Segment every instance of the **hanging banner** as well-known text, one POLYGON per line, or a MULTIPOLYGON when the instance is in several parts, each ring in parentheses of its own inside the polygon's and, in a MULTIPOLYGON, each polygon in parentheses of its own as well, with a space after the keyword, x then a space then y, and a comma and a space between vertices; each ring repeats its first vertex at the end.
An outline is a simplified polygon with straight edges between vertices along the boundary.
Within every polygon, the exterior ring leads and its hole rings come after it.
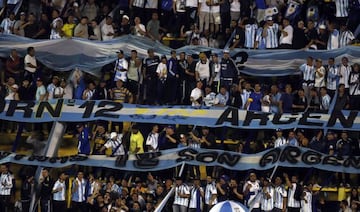
POLYGON ((106 120, 110 121, 169 124, 192 125, 214 127, 227 127, 249 129, 273 129, 280 128, 284 129, 299 128, 325 128, 337 130, 356 130, 360 129, 360 119, 358 111, 334 111, 325 114, 308 112, 304 113, 288 114, 275 114, 242 110, 231 107, 202 107, 198 108, 187 106, 155 106, 124 104, 107 100, 96 101, 70 100, 61 99, 41 102, 31 101, 14 101, 0 102, 0 119, 10 121, 35 123, 56 121, 63 122, 85 122, 99 120, 106 120))
POLYGON ((65 157, 58 157, 50 158, 43 156, 36 157, 34 156, 16 155, 15 153, 4 152, 0 152, 0 164, 7 163, 15 163, 25 165, 29 165, 59 168, 74 165, 74 164, 83 166, 102 167, 130 171, 157 171, 167 169, 181 165, 184 162, 190 165, 223 166, 222 167, 233 170, 247 170, 251 169, 262 170, 266 170, 278 166, 285 167, 314 168, 324 170, 330 170, 334 172, 360 173, 360 157, 351 156, 346 157, 327 155, 320 153, 310 149, 292 146, 285 146, 287 147, 274 148, 255 154, 243 154, 232 152, 219 150, 199 149, 185 148, 165 150, 160 152, 147 153, 134 155, 130 155, 120 160, 114 157, 108 157, 104 155, 90 155, 92 156, 77 155, 65 157))

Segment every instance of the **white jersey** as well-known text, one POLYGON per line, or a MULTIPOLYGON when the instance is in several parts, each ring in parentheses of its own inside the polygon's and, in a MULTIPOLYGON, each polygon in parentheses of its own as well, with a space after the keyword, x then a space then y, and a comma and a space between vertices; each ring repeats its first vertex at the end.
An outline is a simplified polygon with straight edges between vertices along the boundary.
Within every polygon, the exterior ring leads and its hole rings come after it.
POLYGON ((316 68, 317 72, 315 72, 315 83, 314 87, 319 88, 325 86, 325 79, 326 71, 324 67, 322 65, 320 68, 316 68), (319 73, 323 74, 322 75, 321 77, 319 73))
MULTIPOLYGON (((211 199, 213 195, 217 195, 217 191, 216 187, 214 183, 209 183, 211 184, 207 184, 205 190, 205 204, 209 205, 211 199)), ((212 203, 212 205, 218 204, 217 203, 217 199, 216 197, 212 203)))
POLYGON ((112 155, 117 156, 121 155, 125 155, 125 151, 124 147, 122 143, 122 139, 123 135, 121 134, 119 134, 116 140, 109 139, 104 145, 105 147, 109 149, 110 147, 112 150, 112 155))
POLYGON ((284 137, 280 137, 276 139, 274 143, 274 146, 275 148, 287 145, 287 141, 284 137))
POLYGON ((299 186, 295 183, 292 183, 292 188, 289 188, 288 191, 288 201, 287 206, 293 208, 300 208, 300 203, 297 199, 296 201, 294 197, 295 194, 296 186, 299 186))
POLYGON ((300 70, 302 71, 303 75, 303 81, 304 81, 303 83, 310 86, 313 85, 315 76, 315 70, 314 66, 311 66, 305 63, 306 64, 304 64, 300 66, 300 70))
POLYGON ((261 190, 260 183, 257 179, 255 182, 247 181, 244 186, 243 189, 244 193, 249 183, 251 186, 251 187, 249 191, 249 197, 247 201, 246 200, 246 205, 248 206, 252 206, 252 208, 260 208, 260 202, 261 198, 257 198, 258 195, 260 195, 259 193, 261 190))
POLYGON ((179 193, 183 195, 186 194, 190 194, 189 187, 187 185, 183 184, 181 185, 176 187, 175 190, 175 195, 173 204, 175 205, 179 205, 188 207, 188 203, 189 199, 188 198, 184 198, 179 196, 179 193))
POLYGON ((353 68, 349 65, 345 66, 342 64, 341 63, 339 70, 340 78, 339 82, 340 84, 344 84, 345 86, 345 88, 349 88, 349 79, 350 73, 352 69, 353 68))
POLYGON ((62 27, 63 23, 63 22, 61 18, 59 17, 55 19, 54 19, 51 25, 52 27, 50 35, 50 39, 60 39, 61 37, 60 32, 56 30, 58 28, 56 27, 60 27, 57 25, 61 25, 62 27))
POLYGON ((190 194, 190 199, 189 208, 196 209, 198 204, 199 206, 200 204, 200 209, 202 209, 203 202, 202 201, 201 192, 205 192, 204 191, 202 187, 197 188, 193 187, 192 189, 191 187, 190 194))
POLYGON ((348 17, 349 5, 349 0, 335 0, 336 10, 336 17, 348 17))
POLYGON ((301 207, 300 212, 312 212, 312 193, 308 191, 304 191, 305 194, 304 199, 305 200, 301 200, 301 207))
POLYGON ((264 211, 272 211, 274 207, 274 188, 271 186, 267 186, 267 187, 263 189, 261 199, 261 210, 264 211))
POLYGON ((255 44, 256 35, 258 27, 257 24, 246 24, 245 27, 245 42, 244 46, 247 48, 254 48, 255 44))
POLYGON ((0 195, 4 195, 7 196, 11 194, 11 191, 13 187, 13 176, 12 174, 8 172, 9 173, 2 173, 0 177, 0 195))
POLYGON ((338 49, 339 47, 339 40, 340 34, 338 30, 336 29, 334 29, 333 32, 330 32, 327 44, 327 50, 329 50, 338 49))
POLYGON ((156 152, 158 149, 158 143, 159 133, 156 133, 150 132, 146 140, 146 144, 147 146, 151 146, 152 149, 148 151, 151 152, 156 152))
POLYGON ((65 181, 61 182, 59 181, 61 180, 57 180, 54 185, 52 191, 53 189, 53 193, 55 190, 57 191, 54 193, 53 194, 53 200, 58 201, 65 201, 65 197, 66 187, 65 181), (59 189, 60 191, 57 190, 59 189))
POLYGON ((271 26, 270 26, 266 29, 267 31, 267 36, 265 38, 265 47, 269 49, 273 48, 277 48, 278 46, 278 37, 279 25, 275 23, 271 26))
POLYGON ((114 81, 121 80, 125 82, 126 82, 127 78, 128 63, 126 59, 124 58, 119 58, 118 60, 117 58, 114 69, 115 73, 114 81))
POLYGON ((274 194, 274 207, 279 209, 283 209, 284 205, 284 198, 288 197, 287 196, 287 192, 283 185, 282 185, 275 187, 274 194))
POLYGON ((345 30, 347 31, 343 31, 340 33, 339 44, 339 48, 345 47, 345 46, 349 45, 349 43, 355 39, 355 37, 353 33, 349 30, 345 30))

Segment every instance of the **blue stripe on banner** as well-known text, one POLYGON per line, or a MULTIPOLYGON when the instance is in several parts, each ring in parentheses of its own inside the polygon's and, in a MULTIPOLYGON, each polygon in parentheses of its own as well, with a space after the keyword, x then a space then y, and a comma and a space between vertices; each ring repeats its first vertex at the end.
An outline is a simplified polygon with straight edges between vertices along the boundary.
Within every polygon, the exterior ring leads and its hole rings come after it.
POLYGON ((159 152, 134 155, 129 155, 128 159, 125 157, 124 166, 115 165, 115 157, 108 157, 104 155, 100 155, 84 156, 76 155, 68 157, 52 158, 17 155, 14 153, 0 152, 0 164, 9 162, 19 164, 58 168, 76 165, 108 168, 131 171, 157 171, 172 168, 181 165, 183 162, 190 165, 220 166, 232 170, 247 170, 251 169, 262 170, 267 170, 279 166, 284 167, 311 168, 315 168, 323 170, 331 170, 335 172, 360 173, 360 156, 355 156, 343 157, 326 155, 306 148, 290 146, 274 148, 255 154, 244 154, 233 152, 219 150, 199 149, 183 148, 166 150, 159 152))
POLYGON ((4 107, 0 107, 0 119, 11 121, 36 123, 57 121, 64 122, 83 122, 99 120, 106 120, 120 122, 124 121, 129 122, 171 124, 191 125, 215 127, 227 127, 249 129, 272 129, 281 128, 285 129, 298 128, 322 128, 326 127, 330 129, 340 130, 345 129, 352 130, 356 130, 360 129, 360 122, 359 111, 350 111, 346 110, 326 113, 314 113, 274 114, 242 110, 231 107, 203 107, 199 108, 187 106, 154 106, 123 104, 107 100, 99 101, 67 100, 61 99, 47 102, 25 101, 7 101, 4 107))

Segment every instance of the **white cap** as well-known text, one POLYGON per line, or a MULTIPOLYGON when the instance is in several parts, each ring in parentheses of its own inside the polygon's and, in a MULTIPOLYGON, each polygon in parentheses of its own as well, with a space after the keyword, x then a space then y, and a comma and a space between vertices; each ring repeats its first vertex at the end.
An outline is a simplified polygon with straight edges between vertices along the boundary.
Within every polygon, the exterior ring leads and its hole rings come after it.
POLYGON ((111 132, 110 136, 111 140, 112 138, 116 138, 117 137, 117 133, 115 132, 111 132))
POLYGON ((268 16, 268 18, 267 16, 265 20, 268 21, 272 21, 273 20, 272 16, 268 16))
POLYGON ((128 20, 129 20, 129 16, 125 15, 123 15, 122 18, 124 18, 128 20))
POLYGON ((326 29, 326 26, 323 24, 319 26, 319 29, 326 29))
POLYGON ((74 2, 73 5, 74 7, 78 7, 80 5, 76 2, 74 2))

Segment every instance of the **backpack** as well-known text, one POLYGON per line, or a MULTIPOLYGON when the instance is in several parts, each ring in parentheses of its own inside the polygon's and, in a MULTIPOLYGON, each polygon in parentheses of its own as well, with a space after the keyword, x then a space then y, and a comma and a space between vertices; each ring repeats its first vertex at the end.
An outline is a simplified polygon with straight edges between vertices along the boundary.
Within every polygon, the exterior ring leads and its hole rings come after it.
POLYGON ((294 199, 298 201, 301 201, 301 198, 303 194, 303 188, 300 184, 296 183, 296 188, 294 194, 294 199))

